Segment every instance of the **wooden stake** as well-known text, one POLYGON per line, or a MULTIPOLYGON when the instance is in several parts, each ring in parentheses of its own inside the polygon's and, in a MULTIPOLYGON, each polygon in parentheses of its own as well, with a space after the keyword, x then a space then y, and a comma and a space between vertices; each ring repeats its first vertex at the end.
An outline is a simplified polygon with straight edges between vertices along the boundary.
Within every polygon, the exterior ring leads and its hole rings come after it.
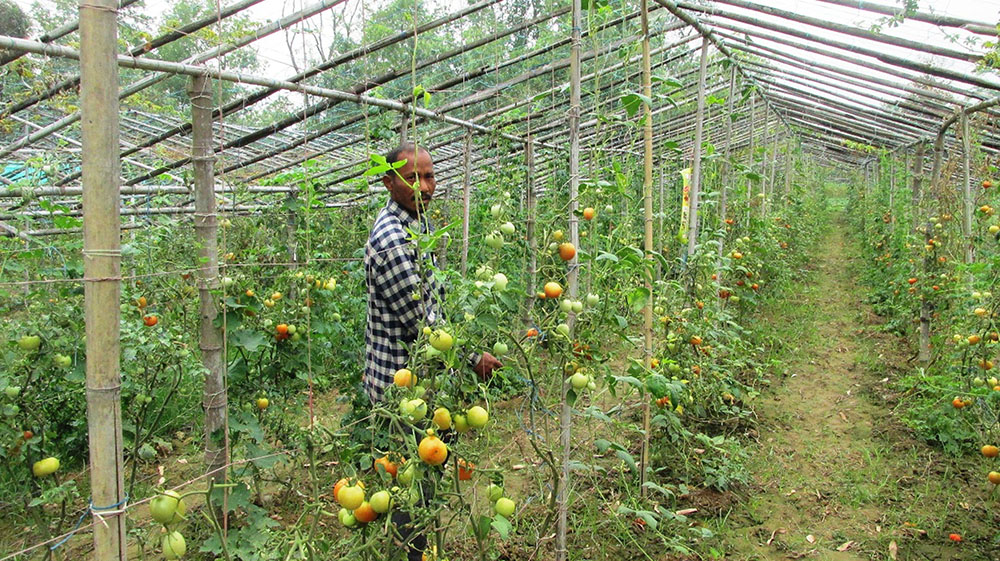
POLYGON ((970 168, 971 152, 971 143, 968 116, 963 113, 961 119, 961 129, 963 149, 963 172, 964 176, 963 195, 963 234, 965 246, 965 263, 970 264, 974 261, 974 247, 972 237, 973 198, 972 191, 972 180, 970 168))
MULTIPOLYGON (((570 53, 570 104, 568 114, 569 136, 569 222, 570 240, 576 248, 579 244, 578 222, 575 212, 578 206, 577 195, 579 184, 579 160, 580 154, 579 129, 581 105, 581 57, 580 52, 582 17, 581 0, 572 0, 571 46, 570 53)), ((558 512, 557 534, 555 552, 557 561, 566 561, 568 557, 567 542, 568 520, 568 502, 570 477, 571 419, 572 408, 567 399, 569 384, 562 383, 562 405, 560 415, 560 442, 562 449, 562 462, 557 496, 558 512)), ((568 264, 569 268, 567 278, 569 298, 576 299, 578 289, 578 258, 574 257, 568 264)), ((570 326, 572 330, 573 315, 570 315, 570 326)))
POLYGON ((464 170, 463 181, 463 241, 461 259, 461 272, 463 277, 467 276, 468 268, 470 208, 471 176, 470 160, 471 144, 471 133, 467 132, 464 145, 463 154, 463 166, 464 170))
MULTIPOLYGON (((653 349, 653 285, 652 281, 653 239, 653 139, 652 110, 650 105, 643 103, 644 125, 643 129, 644 145, 644 174, 643 179, 644 217, 644 237, 645 257, 649 262, 644 275, 645 287, 650 296, 646 301, 643 311, 644 357, 644 364, 647 370, 651 368, 653 349)), ((652 100, 651 83, 651 65, 647 0, 640 0, 642 37, 642 79, 643 95, 652 100)), ((649 461, 650 419, 650 399, 647 395, 643 402, 643 437, 640 466, 640 494, 645 497, 645 485, 649 461)), ((707 40, 703 40, 701 70, 703 79, 705 67, 705 55, 707 40)))
POLYGON ((537 248, 538 244, 535 231, 536 223, 535 215, 536 211, 535 177, 534 146, 529 131, 527 141, 525 145, 525 163, 527 172, 526 179, 526 232, 528 247, 528 279, 525 312, 525 318, 529 317, 528 312, 534 300, 534 295, 537 288, 537 248))
POLYGON ((707 37, 703 37, 701 51, 698 91, 693 152, 690 198, 690 207, 688 241, 688 259, 693 256, 697 245, 699 230, 698 210, 702 179, 701 151, 704 133, 705 91, 705 79, 710 41, 707 37))
POLYGON ((225 482, 229 453, 228 446, 227 393, 222 331, 214 324, 218 313, 213 293, 219 286, 218 223, 216 211, 212 117, 213 107, 210 83, 204 76, 191 79, 189 94, 192 105, 192 157, 194 177, 195 201, 194 225, 199 243, 200 348, 204 367, 203 407, 205 412, 205 472, 218 483, 225 482))
MULTIPOLYGON (((732 64, 730 70, 730 79, 725 116, 726 121, 725 130, 725 154, 721 176, 721 189, 719 215, 721 226, 725 230, 728 211, 728 199, 729 185, 732 175, 732 164, 731 160, 732 154, 733 110, 735 102, 736 65, 732 64)), ((717 269, 721 268, 721 260, 725 244, 720 240, 718 252, 717 269)), ((717 273, 721 283, 722 275, 717 273)))
MULTIPOLYGON (((120 184, 118 76, 117 59, 117 0, 80 0, 81 81, 80 98, 82 116, 84 240, 84 273, 87 406, 91 501, 96 508, 111 511, 124 507, 125 495, 123 472, 120 359, 120 311, 121 275, 119 191, 120 184)), ((100 522, 93 523, 94 559, 124 561, 127 557, 125 516, 123 511, 116 514, 103 514, 100 522)))

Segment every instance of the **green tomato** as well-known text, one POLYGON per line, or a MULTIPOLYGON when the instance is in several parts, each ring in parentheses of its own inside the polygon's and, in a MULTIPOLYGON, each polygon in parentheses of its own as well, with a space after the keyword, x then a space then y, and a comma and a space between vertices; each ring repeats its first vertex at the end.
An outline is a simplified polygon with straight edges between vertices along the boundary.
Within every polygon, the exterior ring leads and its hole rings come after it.
POLYGON ((494 250, 498 250, 502 248, 504 244, 503 234, 498 231, 494 231, 496 232, 492 232, 486 236, 485 241, 486 245, 494 250))
POLYGON ((58 353, 54 355, 53 359, 57 367, 64 368, 69 368, 72 364, 72 358, 66 355, 58 354, 58 353))
POLYGON ((161 540, 161 544, 165 558, 169 560, 178 559, 184 556, 186 552, 186 543, 183 535, 176 531, 171 531, 164 535, 161 540))
POLYGON ((451 335, 441 329, 436 329, 430 334, 429 341, 431 346, 435 349, 441 352, 446 352, 452 348, 454 341, 451 335))
POLYGON ((391 497, 388 491, 382 490, 373 494, 369 499, 369 503, 374 511, 377 513, 382 514, 386 513, 390 509, 391 503, 391 497))
POLYGON ((588 293, 586 297, 586 303, 588 307, 593 307, 599 305, 600 299, 598 295, 592 293, 588 293))
POLYGON ((557 332, 565 337, 569 337, 570 333, 570 327, 565 323, 560 323, 556 328, 557 332))
POLYGON ((338 518, 341 523, 346 527, 351 528, 356 526, 357 522, 355 517, 352 511, 342 507, 338 513, 338 518))
POLYGON ((410 409, 409 420, 412 422, 416 422, 424 419, 427 413, 427 403, 422 399, 417 398, 410 401, 410 409))
POLYGON ((569 313, 572 309, 572 301, 568 299, 564 299, 559 302, 559 307, 562 312, 569 313))
POLYGON ((588 376, 580 372, 575 372, 570 378, 570 382, 572 386, 575 390, 581 390, 587 387, 590 380, 588 376))
POLYGON ((400 472, 397 477, 398 482, 405 487, 411 485, 414 479, 415 475, 415 466, 411 463, 400 472))
POLYGON ((509 221, 502 224, 499 229, 505 235, 513 235, 515 231, 515 225, 509 221))
POLYGON ((166 526, 175 524, 183 520, 186 510, 186 505, 180 494, 172 490, 168 490, 161 494, 156 496, 150 502, 150 513, 152 518, 157 522, 166 526))
POLYGON ((498 357, 501 357, 507 354, 509 350, 509 348, 507 344, 501 341, 497 341, 493 347, 493 354, 498 357))
POLYGON ((488 496, 490 501, 494 503, 501 498, 502 498, 504 490, 501 486, 494 484, 490 484, 488 491, 488 496))
POLYGON ((497 500, 494 506, 495 511, 506 518, 510 518, 514 514, 516 507, 515 502, 506 497, 502 497, 497 500))
POLYGON ((41 340, 39 336, 35 335, 27 335, 20 338, 17 343, 20 349, 25 351, 32 352, 37 351, 40 346, 41 340))
POLYGON ((338 321, 338 322, 342 320, 342 317, 340 313, 334 313, 333 315, 332 313, 332 318, 334 321, 338 321))
POLYGON ((350 486, 345 485, 345 486, 341 488, 337 496, 338 502, 345 508, 353 512, 356 509, 361 506, 365 499, 365 493, 363 488, 359 485, 355 484, 350 486))
POLYGON ((576 300, 572 302, 572 311, 575 313, 579 313, 583 311, 583 304, 580 300, 576 300))
POLYGON ((7 386, 4 390, 5 395, 9 398, 13 399, 20 395, 21 390, 21 386, 7 386))
POLYGON ((35 462, 32 467, 33 475, 38 478, 45 477, 54 473, 59 469, 60 463, 58 459, 54 457, 49 457, 35 462))
POLYGON ((470 431, 470 427, 466 416, 462 414, 458 414, 453 416, 453 426, 457 432, 461 434, 470 431))
POLYGON ((506 276, 502 273, 496 273, 493 278, 495 288, 500 291, 504 291, 506 288, 509 282, 506 276))
POLYGON ((489 418, 487 411, 482 407, 477 405, 470 408, 467 412, 467 418, 469 426, 476 429, 480 429, 486 426, 489 418))

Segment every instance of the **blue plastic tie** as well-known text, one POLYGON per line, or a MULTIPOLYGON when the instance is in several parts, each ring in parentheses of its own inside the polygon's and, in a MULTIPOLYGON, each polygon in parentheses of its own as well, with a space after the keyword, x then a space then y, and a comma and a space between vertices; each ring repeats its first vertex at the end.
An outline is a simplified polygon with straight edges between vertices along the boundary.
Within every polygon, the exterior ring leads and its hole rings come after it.
POLYGON ((126 494, 123 500, 113 505, 102 507, 98 507, 94 506, 92 498, 89 504, 89 508, 82 513, 73 529, 62 539, 54 545, 50 546, 50 550, 53 551, 61 546, 72 537, 80 528, 85 518, 89 514, 115 510, 127 503, 130 495, 126 494))

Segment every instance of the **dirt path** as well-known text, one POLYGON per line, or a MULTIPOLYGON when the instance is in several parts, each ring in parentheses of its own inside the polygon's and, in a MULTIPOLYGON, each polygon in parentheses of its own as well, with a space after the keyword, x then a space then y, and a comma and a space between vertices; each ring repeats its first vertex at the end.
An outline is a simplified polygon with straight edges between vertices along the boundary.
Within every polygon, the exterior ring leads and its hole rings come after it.
POLYGON ((761 422, 759 445, 749 466, 757 487, 730 519, 727 559, 739 560, 812 559, 837 560, 901 559, 989 559, 947 543, 946 526, 966 523, 971 510, 954 499, 963 482, 950 479, 935 450, 912 440, 892 420, 881 402, 887 375, 880 363, 892 362, 879 353, 894 342, 866 323, 872 319, 852 272, 842 227, 835 226, 822 243, 811 282, 802 287, 799 297, 787 302, 772 321, 789 350, 784 358, 785 378, 763 397, 757 407, 761 422))

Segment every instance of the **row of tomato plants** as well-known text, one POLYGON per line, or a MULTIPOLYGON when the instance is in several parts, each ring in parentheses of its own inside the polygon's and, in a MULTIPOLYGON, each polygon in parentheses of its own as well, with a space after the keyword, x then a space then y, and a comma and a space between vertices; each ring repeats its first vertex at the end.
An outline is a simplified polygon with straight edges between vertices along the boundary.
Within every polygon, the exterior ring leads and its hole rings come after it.
POLYGON ((938 186, 924 184, 917 205, 909 188, 911 179, 905 167, 884 154, 876 164, 881 168, 880 179, 856 191, 851 203, 864 261, 863 276, 876 312, 885 318, 886 328, 909 339, 914 354, 901 366, 902 376, 893 382, 900 391, 902 418, 922 437, 954 455, 974 454, 983 458, 983 483, 1000 484, 1000 466, 996 462, 1000 433, 1000 384, 996 367, 1000 353, 1000 292, 996 291, 1000 277, 1000 223, 995 210, 1000 201, 993 179, 998 169, 986 161, 974 162, 971 195, 971 236, 963 233, 963 181, 946 179, 938 186), (918 361, 920 319, 925 317, 930 328, 929 362, 918 361))

